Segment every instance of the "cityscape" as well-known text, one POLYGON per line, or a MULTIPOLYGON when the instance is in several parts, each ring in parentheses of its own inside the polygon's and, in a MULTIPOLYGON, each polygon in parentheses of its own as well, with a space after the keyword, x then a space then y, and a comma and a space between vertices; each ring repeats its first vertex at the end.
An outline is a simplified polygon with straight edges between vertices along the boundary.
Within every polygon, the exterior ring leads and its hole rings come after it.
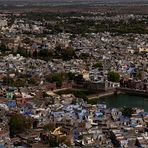
POLYGON ((103 0, 75 0, 71 1, 67 0, 0 0, 0 148, 58 148, 84 147, 101 148, 140 148, 148 148, 148 0, 103 0))

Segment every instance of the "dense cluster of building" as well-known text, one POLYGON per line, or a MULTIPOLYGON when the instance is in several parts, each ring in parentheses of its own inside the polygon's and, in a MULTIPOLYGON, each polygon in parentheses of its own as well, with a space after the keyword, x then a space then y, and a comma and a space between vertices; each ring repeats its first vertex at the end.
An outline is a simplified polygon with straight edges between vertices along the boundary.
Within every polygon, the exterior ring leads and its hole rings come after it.
MULTIPOLYGON (((107 109, 105 104, 100 104, 92 105, 88 104, 79 98, 75 98, 72 94, 63 95, 59 96, 51 91, 47 91, 48 97, 42 100, 33 99, 32 95, 26 94, 24 89, 24 93, 20 93, 17 89, 11 88, 11 92, 7 93, 1 100, 0 106, 1 110, 0 125, 1 123, 0 134, 0 144, 7 147, 21 146, 44 147, 48 147, 48 141, 56 142, 60 142, 60 147, 73 146, 100 147, 100 146, 109 147, 147 147, 148 145, 147 141, 148 137, 147 133, 148 131, 147 127, 148 123, 148 113, 143 110, 139 109, 135 109, 135 112, 129 117, 125 116, 120 109, 115 108, 111 109, 107 109), (18 133, 14 138, 10 137, 10 133, 8 126, 9 117, 14 114, 21 114, 27 117, 31 117, 32 120, 37 121, 37 123, 32 125, 31 129, 26 130, 22 133, 18 133), (12 101, 12 97, 15 98, 12 101)), ((1 90, 1 96, 6 93, 6 88, 3 87, 1 90)))
MULTIPOLYGON (((82 99, 77 97, 72 94, 63 94, 59 95, 54 92, 58 89, 64 90, 78 86, 84 89, 96 91, 101 90, 109 90, 113 88, 123 88, 142 91, 147 94, 148 90, 148 34, 121 34, 105 32, 103 33, 88 33, 84 35, 65 33, 65 32, 54 34, 46 27, 47 23, 56 23, 54 22, 43 22, 16 18, 10 26, 10 21, 6 16, 0 19, 0 107, 0 147, 13 147, 17 146, 28 147, 46 147, 53 146, 68 147, 72 146, 101 147, 148 147, 148 113, 143 110, 135 108, 133 113, 129 116, 124 115, 123 109, 113 108, 107 108, 106 104, 99 104, 93 105, 89 104, 82 99), (33 57, 34 52, 49 51, 48 54, 55 51, 57 45, 62 47, 61 50, 69 47, 74 50, 76 57, 69 60, 66 60, 53 58, 49 60, 44 60, 33 57), (31 127, 12 136, 11 137, 10 120, 14 115, 21 115, 27 118, 31 119, 31 127), (60 87, 54 82, 47 82, 47 76, 54 73, 73 73, 75 78, 71 80, 65 78, 60 87), (113 81, 108 78, 108 73, 112 71, 118 73, 120 77, 120 81, 113 81), (21 50, 30 54, 26 57, 16 53, 21 50), (9 50, 3 52, 3 47, 9 50)), ((133 15, 120 17, 118 16, 114 17, 112 21, 122 20, 130 17, 136 19, 133 15)), ((98 20, 102 17, 94 19, 98 20)))
MULTIPOLYGON (((32 67, 36 66, 33 70, 40 74, 54 71, 59 72, 69 72, 81 74, 86 75, 84 76, 87 80, 91 80, 96 83, 101 81, 106 82, 106 74, 110 71, 114 71, 118 72, 123 80, 122 87, 130 87, 135 86, 135 89, 147 90, 148 74, 147 66, 148 36, 147 34, 121 34, 105 32, 103 33, 88 33, 84 36, 79 34, 74 35, 69 33, 64 33, 52 34, 46 27, 45 22, 35 21, 28 21, 21 19, 16 19, 10 27, 8 25, 6 18, 1 20, 1 33, 0 42, 6 45, 9 50, 7 53, 11 53, 15 54, 19 52, 23 55, 26 55, 32 57, 39 52, 46 54, 47 52, 49 57, 51 56, 57 46, 61 46, 63 48, 73 48, 77 57, 67 61, 60 59, 56 60, 49 60, 46 64, 42 60, 40 69, 37 65, 39 60, 35 60, 29 59, 25 65, 22 65, 22 69, 26 70, 26 64, 28 65, 31 61, 32 67), (98 62, 102 63, 102 69, 92 66, 98 62), (92 77, 89 79, 88 77, 92 77)), ((10 59, 14 59, 11 56, 10 54, 10 59)))

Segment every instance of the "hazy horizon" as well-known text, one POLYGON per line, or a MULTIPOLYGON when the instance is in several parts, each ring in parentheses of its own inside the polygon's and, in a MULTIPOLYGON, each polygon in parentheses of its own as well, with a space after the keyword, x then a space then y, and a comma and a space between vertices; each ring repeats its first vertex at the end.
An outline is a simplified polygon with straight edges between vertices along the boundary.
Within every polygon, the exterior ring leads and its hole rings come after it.
POLYGON ((66 2, 70 1, 68 2, 81 1, 79 2, 84 1, 82 2, 86 1, 89 2, 87 1, 91 2, 95 2, 94 1, 102 3, 105 2, 111 2, 109 3, 116 2, 148 2, 148 0, 4 0, 0 0, 0 2, 7 2, 11 1, 24 2, 34 1, 43 2, 53 2, 58 1, 62 2, 63 1, 63 2, 68 1, 66 2))
POLYGON ((129 6, 127 5, 136 6, 148 6, 148 0, 0 0, 0 4, 1 8, 8 9, 12 6, 13 7, 26 7, 31 6, 35 7, 42 6, 48 6, 52 7, 57 6, 86 6, 90 7, 106 5, 112 6, 112 5, 116 6, 123 5, 129 6))

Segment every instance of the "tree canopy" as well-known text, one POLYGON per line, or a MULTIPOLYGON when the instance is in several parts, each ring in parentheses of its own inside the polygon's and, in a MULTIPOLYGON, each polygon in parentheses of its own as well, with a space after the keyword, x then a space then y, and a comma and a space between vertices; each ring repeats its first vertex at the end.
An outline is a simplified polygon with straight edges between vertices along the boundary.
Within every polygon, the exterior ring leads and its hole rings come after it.
POLYGON ((53 73, 48 75, 47 74, 46 79, 47 81, 52 83, 55 82, 57 86, 57 87, 61 87, 62 83, 64 79, 64 74, 60 73, 53 73))
POLYGON ((79 57, 80 59, 85 60, 83 59, 88 59, 90 57, 89 53, 81 53, 79 57))
POLYGON ((6 45, 5 44, 1 44, 0 47, 0 51, 1 53, 5 53, 6 51, 10 51, 10 49, 6 47, 6 45))
POLYGON ((112 71, 108 72, 108 75, 107 76, 109 81, 114 82, 119 82, 120 80, 120 74, 116 72, 112 71))
POLYGON ((71 47, 62 48, 61 45, 57 45, 55 48, 55 53, 54 54, 55 56, 53 57, 62 59, 66 61, 71 59, 76 58, 75 50, 71 47))
POLYGON ((12 116, 11 117, 9 123, 10 132, 10 136, 15 136, 13 135, 17 134, 24 132, 26 129, 30 129, 32 124, 32 120, 31 119, 19 114, 17 114, 12 116))
POLYGON ((101 63, 100 61, 96 63, 92 66, 95 68, 102 68, 103 66, 102 61, 101 63))

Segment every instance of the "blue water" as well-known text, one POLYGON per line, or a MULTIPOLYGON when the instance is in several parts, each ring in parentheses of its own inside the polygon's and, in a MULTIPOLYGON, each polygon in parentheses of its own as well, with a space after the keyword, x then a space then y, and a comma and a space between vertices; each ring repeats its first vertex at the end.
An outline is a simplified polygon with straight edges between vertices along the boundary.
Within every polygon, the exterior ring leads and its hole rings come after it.
POLYGON ((112 108, 114 107, 118 108, 126 106, 127 107, 133 107, 142 108, 146 111, 148 112, 148 97, 139 96, 126 94, 120 94, 118 95, 114 95, 110 96, 97 99, 89 101, 93 104, 99 102, 101 103, 104 102, 106 103, 108 108, 112 108))

